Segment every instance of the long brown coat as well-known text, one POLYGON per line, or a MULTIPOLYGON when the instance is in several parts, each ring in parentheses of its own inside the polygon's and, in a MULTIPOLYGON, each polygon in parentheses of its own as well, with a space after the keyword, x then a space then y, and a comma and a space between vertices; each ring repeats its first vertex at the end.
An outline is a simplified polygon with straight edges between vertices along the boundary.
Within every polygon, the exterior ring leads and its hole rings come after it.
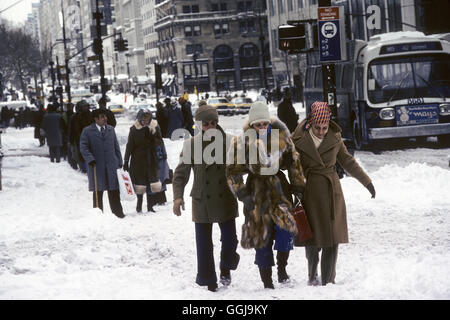
MULTIPOLYGON (((223 147, 222 164, 205 164, 203 160, 201 164, 195 164, 194 159, 194 152, 191 152, 190 161, 183 161, 183 155, 189 154, 188 148, 193 151, 195 145, 202 145, 202 151, 208 146, 209 141, 202 141, 202 135, 198 134, 186 141, 185 140, 180 162, 174 172, 173 181, 173 189, 174 199, 183 198, 184 189, 189 180, 191 169, 194 171, 194 178, 192 190, 190 194, 192 198, 192 220, 197 223, 220 223, 238 217, 238 206, 237 201, 228 186, 225 174, 226 167, 225 163, 226 157, 226 146, 223 147)), ((219 125, 217 128, 226 137, 219 125)))
POLYGON ((292 136, 292 140, 300 154, 300 159, 306 178, 306 189, 304 193, 302 202, 314 235, 313 239, 306 242, 305 245, 313 245, 321 247, 329 247, 339 243, 348 243, 348 234, 345 201, 339 178, 335 169, 336 161, 351 175, 366 187, 372 181, 348 152, 341 137, 341 129, 335 122, 330 121, 329 129, 318 149, 317 150, 309 133, 305 128, 305 119, 297 127, 292 136))
POLYGON ((246 214, 246 221, 242 227, 241 244, 243 248, 262 248, 274 237, 274 224, 278 225, 279 227, 292 233, 297 234, 295 221, 291 213, 293 209, 291 191, 303 191, 305 184, 303 173, 300 163, 298 154, 291 139, 287 126, 276 117, 271 117, 272 132, 271 138, 267 140, 267 147, 258 136, 250 136, 249 139, 244 139, 245 134, 250 132, 250 126, 248 120, 244 125, 244 134, 233 138, 228 157, 227 172, 228 184, 236 195, 244 192, 251 196, 256 207, 246 214), (271 151, 269 163, 278 164, 271 173, 264 173, 263 168, 267 168, 266 159, 271 151), (251 161, 251 152, 257 145, 260 152, 257 161, 251 161), (278 129, 278 149, 272 151, 272 138, 276 138, 274 131, 278 129), (288 182, 282 170, 287 170, 289 178, 288 182), (248 173, 246 184, 242 177, 248 173), (241 154, 246 156, 241 158, 241 154))

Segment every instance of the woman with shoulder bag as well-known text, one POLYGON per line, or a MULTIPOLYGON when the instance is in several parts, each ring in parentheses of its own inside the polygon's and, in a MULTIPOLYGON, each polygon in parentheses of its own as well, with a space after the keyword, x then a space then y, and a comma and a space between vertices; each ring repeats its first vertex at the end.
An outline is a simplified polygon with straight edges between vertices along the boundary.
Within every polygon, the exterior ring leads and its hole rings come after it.
POLYGON ((337 123, 331 120, 331 112, 326 102, 313 102, 308 118, 299 124, 293 134, 292 139, 301 156, 300 160, 306 177, 306 187, 302 201, 307 217, 313 233, 313 238, 299 245, 304 245, 307 259, 309 276, 308 285, 320 285, 317 270, 319 259, 319 253, 322 249, 321 262, 321 285, 335 282, 337 256, 339 243, 348 243, 348 236, 345 201, 336 169, 337 162, 349 173, 368 189, 374 199, 375 191, 371 180, 347 150, 341 136, 341 130, 337 123))
POLYGON ((136 121, 130 129, 125 153, 123 170, 130 172, 130 176, 134 186, 137 197, 137 201, 136 212, 142 212, 143 196, 147 192, 147 210, 155 213, 151 194, 161 191, 161 183, 158 179, 157 171, 158 167, 157 159, 155 153, 155 137, 151 132, 149 126, 151 119, 151 112, 142 109, 138 113, 136 121), (131 163, 129 164, 131 156, 131 163))

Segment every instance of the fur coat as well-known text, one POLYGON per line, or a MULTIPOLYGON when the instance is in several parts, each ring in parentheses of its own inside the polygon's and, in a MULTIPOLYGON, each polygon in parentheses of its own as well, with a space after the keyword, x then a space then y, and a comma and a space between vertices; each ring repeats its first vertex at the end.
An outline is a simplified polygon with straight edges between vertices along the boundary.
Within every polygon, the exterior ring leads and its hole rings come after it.
POLYGON ((247 121, 244 126, 244 133, 232 139, 228 155, 226 172, 228 184, 235 195, 246 194, 251 196, 255 205, 254 209, 249 212, 243 211, 246 218, 242 229, 241 244, 243 248, 260 248, 265 246, 274 238, 274 224, 292 233, 297 234, 296 223, 291 213, 293 208, 291 191, 302 192, 305 186, 305 181, 298 153, 290 137, 289 131, 285 124, 276 117, 271 117, 271 131, 268 138, 262 140, 263 136, 257 136, 247 121), (281 170, 288 170, 289 183, 281 170), (246 184, 243 178, 244 174, 248 174, 246 184))

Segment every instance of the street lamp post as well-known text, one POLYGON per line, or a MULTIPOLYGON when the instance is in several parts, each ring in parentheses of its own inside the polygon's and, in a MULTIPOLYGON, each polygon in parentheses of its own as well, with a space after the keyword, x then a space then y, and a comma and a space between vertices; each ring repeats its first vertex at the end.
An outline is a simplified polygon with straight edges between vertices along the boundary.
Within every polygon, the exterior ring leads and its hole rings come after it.
POLYGON ((129 61, 129 57, 130 55, 128 53, 126 54, 125 55, 127 59, 127 62, 126 63, 127 67, 128 81, 127 80, 129 92, 131 92, 131 85, 130 74, 129 61))
MULTIPOLYGON (((68 101, 68 103, 71 103, 71 95, 70 78, 69 73, 70 75, 70 71, 68 63, 69 63, 67 48, 66 44, 67 40, 66 38, 65 23, 64 10, 63 5, 63 1, 61 0, 62 20, 63 35, 64 53, 65 59, 66 79, 66 90, 68 101)), ((63 105, 62 103, 61 107, 61 109, 63 105)))

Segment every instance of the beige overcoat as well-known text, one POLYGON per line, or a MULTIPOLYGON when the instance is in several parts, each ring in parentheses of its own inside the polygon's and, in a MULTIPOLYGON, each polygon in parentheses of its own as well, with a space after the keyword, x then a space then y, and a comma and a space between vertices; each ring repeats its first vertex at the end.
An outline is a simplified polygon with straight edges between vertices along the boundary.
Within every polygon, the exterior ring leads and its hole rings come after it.
POLYGON ((314 235, 313 239, 308 241, 302 245, 313 245, 321 247, 328 247, 348 242, 348 233, 345 201, 339 178, 334 167, 337 162, 352 176, 358 180, 363 186, 367 186, 371 180, 348 151, 341 137, 341 129, 334 121, 330 121, 329 129, 318 149, 317 150, 309 133, 305 128, 305 119, 297 127, 292 136, 296 148, 300 155, 300 160, 306 179, 306 186, 302 202, 314 235))

